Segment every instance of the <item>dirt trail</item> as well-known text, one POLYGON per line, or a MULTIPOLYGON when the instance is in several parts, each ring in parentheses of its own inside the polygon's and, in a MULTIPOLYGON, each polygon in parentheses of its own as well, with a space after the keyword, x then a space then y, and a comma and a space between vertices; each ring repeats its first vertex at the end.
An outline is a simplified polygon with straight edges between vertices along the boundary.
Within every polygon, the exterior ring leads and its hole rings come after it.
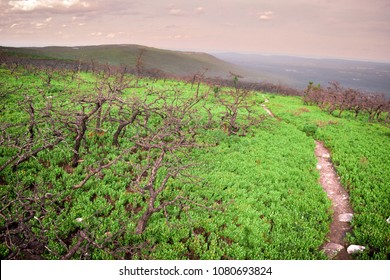
MULTIPOLYGON (((267 112, 269 116, 274 117, 275 117, 273 113, 263 104, 261 104, 261 105, 266 112, 267 112)), ((264 102, 268 102, 268 100, 267 100, 264 102)))
POLYGON ((332 202, 333 218, 332 222, 330 226, 330 231, 327 237, 328 242, 324 244, 322 248, 330 259, 351 259, 350 255, 347 252, 344 238, 347 232, 351 231, 351 227, 350 222, 352 218, 353 214, 352 208, 349 202, 349 196, 346 190, 342 186, 336 172, 330 159, 330 153, 321 142, 316 141, 316 145, 315 154, 318 160, 317 168, 320 172, 320 183, 323 188, 332 202))
MULTIPOLYGON (((330 153, 321 142, 315 141, 316 145, 315 152, 318 161, 317 168, 320 173, 320 183, 332 203, 332 207, 333 215, 330 230, 327 236, 327 241, 323 244, 322 248, 329 259, 348 260, 351 258, 346 249, 345 235, 351 231, 351 227, 350 222, 353 216, 353 211, 349 201, 349 196, 347 192, 341 184, 338 176, 330 159, 330 153)), ((275 117, 273 113, 263 104, 261 105, 264 109, 271 117, 275 117)), ((265 99, 265 103, 269 102, 265 99)))

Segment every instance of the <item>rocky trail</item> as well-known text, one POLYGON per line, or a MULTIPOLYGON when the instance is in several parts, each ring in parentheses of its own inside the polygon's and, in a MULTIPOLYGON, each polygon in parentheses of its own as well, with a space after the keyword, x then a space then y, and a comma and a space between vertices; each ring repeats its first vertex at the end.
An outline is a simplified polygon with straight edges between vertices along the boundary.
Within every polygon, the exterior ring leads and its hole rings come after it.
MULTIPOLYGON (((347 245, 345 239, 346 234, 352 230, 350 223, 353 217, 353 211, 349 199, 349 194, 343 187, 340 182, 340 179, 331 161, 331 156, 329 150, 324 146, 322 142, 315 141, 316 147, 314 152, 318 160, 317 167, 320 173, 320 183, 332 203, 332 221, 330 226, 330 230, 327 236, 326 241, 321 248, 330 259, 347 260, 351 260, 351 254, 364 250, 364 247, 357 245, 350 245, 347 249, 347 245)), ((265 104, 262 104, 263 109, 272 117, 276 116, 267 108, 265 104)), ((265 103, 269 102, 266 98, 265 103)))
POLYGON ((353 216, 353 211, 349 201, 349 196, 347 192, 341 184, 338 176, 330 159, 330 152, 324 147, 323 143, 316 141, 315 155, 316 155, 318 161, 317 168, 320 173, 320 183, 332 203, 333 218, 330 227, 330 231, 327 237, 328 241, 323 245, 323 249, 329 259, 342 259, 347 260, 351 258, 347 251, 346 244, 344 239, 346 234, 351 231, 351 227, 350 222, 353 216))

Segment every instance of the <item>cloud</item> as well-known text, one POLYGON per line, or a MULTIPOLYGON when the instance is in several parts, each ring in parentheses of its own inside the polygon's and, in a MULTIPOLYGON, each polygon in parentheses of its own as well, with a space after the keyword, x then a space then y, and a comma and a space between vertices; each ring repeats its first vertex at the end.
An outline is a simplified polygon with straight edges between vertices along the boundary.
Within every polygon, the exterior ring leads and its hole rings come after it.
MULTIPOLYGON (((291 53, 339 55, 348 45, 352 49, 357 46, 373 50, 377 47, 378 54, 371 55, 389 57, 389 51, 382 51, 389 42, 390 26, 388 12, 390 0, 380 0, 368 1, 358 0, 356 5, 352 5, 353 0, 299 0, 295 1, 283 0, 277 1, 255 0, 205 1, 182 1, 162 0, 156 1, 120 0, 0 0, 0 26, 2 30, 0 38, 3 43, 25 45, 70 44, 96 44, 104 42, 133 42, 158 47, 172 48, 215 49, 224 50, 291 53), (302 43, 309 33, 313 44, 302 43), (268 46, 255 39, 268 37, 268 46), (128 33, 121 35, 117 32, 125 27, 128 33), (66 34, 71 40, 61 40, 66 34), (90 36, 93 31, 96 37, 90 36), (232 43, 233 36, 237 39, 232 43), (35 34, 29 36, 27 32, 35 34), (185 36, 190 33, 191 38, 185 36), (335 41, 339 43, 333 47, 335 41), (97 36, 99 30, 102 34, 97 36)), ((368 51, 361 51, 361 58, 369 56, 368 51)))
POLYGON ((37 28, 41 28, 45 27, 45 24, 43 23, 35 23, 35 27, 37 28))
POLYGON ((274 12, 272 11, 267 11, 259 13, 259 19, 262 20, 272 20, 274 17, 274 12))
POLYGON ((9 1, 8 3, 12 8, 12 10, 29 11, 31 11, 39 9, 49 9, 66 8, 75 7, 86 8, 90 7, 90 4, 85 1, 75 0, 21 0, 17 1, 9 1))
POLYGON ((93 32, 89 34, 92 36, 99 36, 103 35, 103 33, 99 31, 100 32, 93 32))
POLYGON ((173 16, 182 16, 194 14, 202 14, 205 12, 205 8, 201 6, 198 7, 192 10, 192 11, 188 9, 184 10, 177 8, 176 8, 172 5, 170 5, 169 8, 169 14, 173 16))
POLYGON ((182 16, 186 14, 185 12, 180 9, 172 8, 174 9, 170 9, 169 12, 169 14, 175 16, 182 16))
POLYGON ((195 9, 195 13, 198 14, 203 14, 205 10, 204 7, 198 7, 195 9))

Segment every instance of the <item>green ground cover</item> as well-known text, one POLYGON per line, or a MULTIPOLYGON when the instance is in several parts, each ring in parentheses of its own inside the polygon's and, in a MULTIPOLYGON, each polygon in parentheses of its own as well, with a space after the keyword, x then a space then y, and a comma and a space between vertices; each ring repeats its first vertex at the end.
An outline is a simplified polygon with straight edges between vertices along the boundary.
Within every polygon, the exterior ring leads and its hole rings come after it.
MULTIPOLYGON (((137 223, 147 206, 148 194, 134 191, 134 178, 138 178, 137 169, 147 165, 151 150, 129 152, 134 145, 134 136, 159 127, 169 115, 152 115, 146 128, 141 125, 147 118, 143 115, 137 125, 130 125, 121 135, 118 146, 112 145, 112 137, 118 127, 119 117, 130 118, 132 111, 130 107, 107 102, 102 107, 102 115, 110 110, 98 131, 96 114, 89 122, 79 151, 81 156, 77 165, 71 167, 76 132, 70 124, 76 123, 81 113, 91 112, 96 104, 87 102, 100 93, 107 98, 113 94, 112 87, 119 84, 120 77, 80 73, 72 78, 70 73, 55 73, 47 83, 48 74, 43 71, 33 72, 22 68, 14 73, 3 67, 0 71, 2 143, 0 149, 0 167, 16 154, 21 144, 30 142, 31 110, 29 103, 35 108, 34 141, 31 151, 54 139, 53 130, 62 131, 65 138, 52 148, 46 149, 14 168, 10 165, 1 171, 0 197, 2 198, 0 227, 4 230, 0 250, 3 259, 18 251, 17 245, 27 236, 35 238, 30 241, 43 246, 38 248, 41 256, 50 259, 61 259, 76 247, 71 259, 110 259, 114 258, 149 259, 324 259, 325 255, 318 249, 325 241, 330 221, 330 203, 318 182, 313 136, 324 141, 333 152, 332 156, 344 183, 349 188, 356 215, 353 221, 355 231, 350 240, 370 247, 369 253, 361 256, 368 258, 387 258, 389 232, 382 220, 388 213, 389 193, 385 191, 388 184, 389 152, 388 129, 378 124, 366 124, 331 117, 313 107, 303 106, 299 98, 269 96, 269 107, 284 121, 268 118, 247 130, 245 136, 228 135, 219 121, 227 109, 218 101, 221 96, 232 102, 234 95, 226 94, 235 89, 223 89, 171 80, 138 79, 128 76, 125 88, 118 90, 122 104, 136 104, 134 100, 143 100, 150 105, 158 94, 164 94, 165 99, 154 104, 158 113, 161 105, 177 110, 198 92, 206 96, 193 107, 193 118, 181 124, 186 131, 201 124, 202 128, 197 131, 195 146, 189 149, 178 149, 166 156, 167 164, 159 170, 155 182, 161 183, 174 165, 192 164, 183 173, 169 179, 166 188, 154 205, 158 206, 178 195, 185 198, 152 215, 143 234, 135 234, 137 223), (8 235, 5 229, 15 225, 19 220, 30 232, 8 235), (95 174, 81 187, 77 187, 91 172, 108 163, 113 163, 95 174), (363 128, 370 142, 357 137, 363 128), (52 119, 39 112, 53 112, 52 119), (354 147, 342 149, 353 139, 354 147), (376 171, 369 177, 363 175, 376 171)), ((266 115, 260 105, 266 96, 261 93, 251 93, 247 100, 258 105, 251 107, 251 115, 266 115)), ((239 108, 237 124, 248 123, 247 110, 239 108)), ((167 143, 176 141, 175 135, 170 135, 167 143)))
POLYGON ((277 117, 279 117, 284 121, 294 125, 300 130, 323 142, 331 151, 332 160, 344 186, 349 191, 352 206, 355 212, 352 223, 354 232, 348 236, 349 243, 365 245, 369 249, 356 257, 363 259, 389 259, 390 253, 390 227, 386 220, 390 215, 390 130, 388 124, 372 122, 367 122, 368 116, 363 116, 357 121, 346 113, 346 117, 339 118, 322 111, 317 106, 304 106, 302 100, 297 97, 284 97, 276 96, 270 99, 268 105, 277 117))

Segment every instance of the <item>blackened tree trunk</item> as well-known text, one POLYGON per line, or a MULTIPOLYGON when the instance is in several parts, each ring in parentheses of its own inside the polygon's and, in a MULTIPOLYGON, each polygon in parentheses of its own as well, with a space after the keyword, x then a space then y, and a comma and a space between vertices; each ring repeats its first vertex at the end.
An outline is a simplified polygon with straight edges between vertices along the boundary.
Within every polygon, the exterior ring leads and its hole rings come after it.
POLYGON ((138 111, 137 109, 131 116, 129 120, 127 121, 121 121, 116 131, 113 136, 112 146, 113 145, 119 147, 119 136, 122 131, 127 125, 132 124, 140 113, 139 109, 138 111))
POLYGON ((142 234, 146 228, 148 222, 150 218, 154 212, 153 210, 154 208, 153 204, 154 204, 155 199, 152 200, 152 197, 146 210, 143 214, 141 218, 139 220, 137 224, 136 230, 136 234, 142 234))
POLYGON ((78 165, 80 157, 79 151, 81 146, 81 143, 84 137, 85 133, 87 129, 87 124, 88 116, 86 115, 82 115, 84 116, 81 116, 79 121, 78 122, 77 134, 75 140, 75 144, 74 144, 72 161, 71 166, 75 168, 78 165))

